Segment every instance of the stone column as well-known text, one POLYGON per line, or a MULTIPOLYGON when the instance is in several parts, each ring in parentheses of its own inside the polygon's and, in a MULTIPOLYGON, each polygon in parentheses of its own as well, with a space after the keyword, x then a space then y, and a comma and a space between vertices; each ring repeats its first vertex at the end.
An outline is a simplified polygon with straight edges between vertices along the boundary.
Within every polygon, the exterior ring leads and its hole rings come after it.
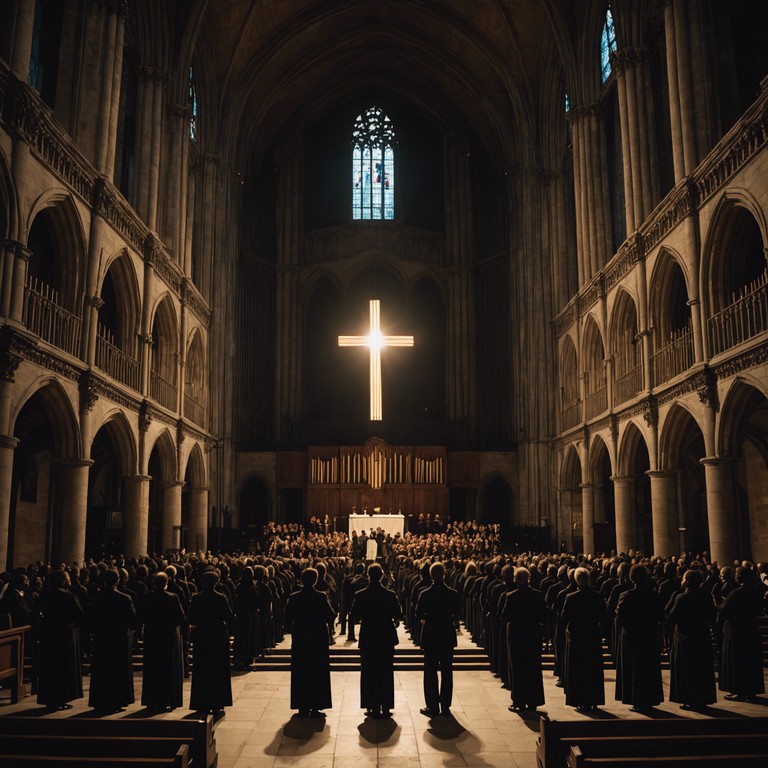
POLYGON ((631 548, 637 547, 635 528, 635 492, 636 478, 631 476, 611 476, 614 487, 615 517, 616 535, 616 549, 617 553, 623 552, 627 553, 631 548))
POLYGON ((174 549, 179 549, 180 545, 181 510, 181 489, 185 483, 178 481, 167 483, 163 490, 162 533, 162 546, 163 550, 174 549))
POLYGON ((191 551, 200 551, 205 552, 207 548, 208 510, 208 504, 209 492, 207 487, 201 487, 199 488, 191 488, 189 492, 189 518, 188 549, 191 551))
POLYGON ((16 17, 15 30, 13 38, 13 49, 11 59, 11 70, 18 79, 28 83, 34 24, 35 3, 27 0, 16 0, 16 17))
POLYGON ((736 525, 733 501, 734 497, 733 474, 733 459, 724 457, 710 457, 701 459, 705 472, 707 508, 711 559, 722 566, 732 565, 737 556, 736 545, 736 525))
POLYGON ((118 34, 118 18, 115 7, 111 4, 106 4, 100 34, 102 38, 102 47, 99 65, 100 88, 97 108, 94 164, 99 173, 112 177, 107 166, 109 133, 112 108, 114 80, 115 56, 118 34))
POLYGON ((595 549, 594 524, 594 486, 588 483, 584 483, 580 485, 582 492, 582 522, 583 544, 583 551, 585 554, 594 553, 595 549))
POLYGON ((163 126, 164 87, 166 76, 165 71, 143 66, 139 71, 141 86, 139 100, 141 113, 139 134, 136 141, 139 148, 138 169, 138 190, 137 211, 144 220, 151 231, 157 231, 160 169, 163 126))
POLYGON ((147 553, 148 533, 149 497, 149 486, 151 478, 145 475, 123 476, 123 507, 122 511, 124 551, 127 556, 137 556, 147 553))
POLYGON ((7 570, 7 555, 9 535, 12 477, 13 462, 15 448, 20 440, 12 436, 0 435, 0 571, 7 570))
POLYGON ((678 553, 679 549, 678 537, 675 531, 677 520, 677 491, 678 471, 666 471, 652 470, 646 473, 651 479, 651 495, 654 556, 667 557, 678 553))
POLYGON ((26 248, 18 244, 14 249, 13 272, 10 299, 10 304, 8 317, 12 320, 21 323, 24 312, 24 304, 27 274, 28 262, 31 252, 26 248))
POLYGON ((93 463, 91 459, 77 459, 73 460, 64 460, 58 465, 59 526, 58 561, 70 563, 77 560, 80 564, 84 562, 89 470, 93 463))

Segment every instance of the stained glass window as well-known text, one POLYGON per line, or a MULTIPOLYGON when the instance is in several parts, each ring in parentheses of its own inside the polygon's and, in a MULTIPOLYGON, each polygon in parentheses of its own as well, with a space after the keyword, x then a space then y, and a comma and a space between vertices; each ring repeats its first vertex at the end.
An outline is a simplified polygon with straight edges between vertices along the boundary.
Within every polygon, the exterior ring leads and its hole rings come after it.
POLYGON ((188 104, 190 111, 189 133, 191 141, 196 141, 197 137, 197 114, 198 110, 196 90, 193 72, 193 70, 190 66, 189 75, 188 104))
POLYGON ((569 95, 567 89, 564 93, 564 104, 566 113, 570 111, 570 100, 569 95))
POLYGON ((615 52, 617 46, 616 41, 614 24, 610 8, 607 8, 606 14, 601 36, 600 49, 602 82, 605 83, 611 73, 610 54, 615 52))
POLYGON ((379 107, 372 107, 356 118, 352 136, 352 219, 357 220, 383 219, 394 220, 394 198, 395 178, 394 155, 395 133, 391 121, 379 107))

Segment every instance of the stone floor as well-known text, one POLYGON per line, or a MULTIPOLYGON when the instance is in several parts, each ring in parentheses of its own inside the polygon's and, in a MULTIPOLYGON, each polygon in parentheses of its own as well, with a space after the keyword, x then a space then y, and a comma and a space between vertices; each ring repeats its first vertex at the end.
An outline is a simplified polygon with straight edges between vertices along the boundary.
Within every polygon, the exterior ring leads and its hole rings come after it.
MULTIPOLYGON (((369 768, 424 768, 478 766, 501 768, 536 768, 535 747, 538 730, 538 715, 522 717, 508 711, 509 694, 489 672, 462 671, 455 673, 453 718, 426 718, 418 712, 424 705, 420 672, 395 672, 396 702, 392 720, 378 721, 366 719, 359 705, 359 672, 336 672, 332 673, 333 707, 322 720, 300 720, 289 708, 289 672, 235 673, 232 680, 234 704, 215 727, 220 768, 369 768)), ((652 714, 657 717, 768 716, 768 696, 755 704, 729 702, 721 699, 704 713, 681 713, 678 706, 665 702, 652 714)), ((545 711, 552 719, 575 719, 586 717, 565 706, 562 689, 556 687, 551 672, 545 672, 545 711)), ((637 717, 625 706, 613 701, 614 671, 606 671, 606 705, 598 715, 605 717, 637 717)), ((31 696, 12 706, 0 695, 0 716, 41 711, 31 696)), ((87 709, 87 693, 70 711, 49 715, 56 718, 82 715, 87 709)), ((122 717, 142 710, 138 704, 112 717, 122 717)), ((184 717, 192 714, 186 709, 159 717, 184 717)), ((458 644, 469 647, 469 639, 460 633, 458 644)), ((669 673, 664 671, 665 695, 668 691, 669 673)), ((136 677, 136 695, 140 697, 141 679, 136 677)), ((190 681, 186 681, 184 697, 188 702, 190 681)))

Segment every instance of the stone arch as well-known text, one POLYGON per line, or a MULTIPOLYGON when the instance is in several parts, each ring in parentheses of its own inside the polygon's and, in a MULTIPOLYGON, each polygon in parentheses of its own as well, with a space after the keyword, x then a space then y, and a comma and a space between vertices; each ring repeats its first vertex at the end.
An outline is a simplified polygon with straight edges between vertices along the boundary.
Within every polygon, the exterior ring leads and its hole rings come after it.
POLYGON ((714 356, 766 330, 765 319, 751 313, 751 301, 758 292, 766 292, 768 284, 768 230, 763 212, 755 200, 746 191, 732 190, 725 193, 719 201, 705 242, 701 271, 701 294, 708 324, 710 355, 714 356))
POLYGON ((138 339, 141 316, 141 296, 136 271, 130 255, 126 249, 120 249, 109 261, 104 270, 98 290, 101 298, 105 302, 99 313, 99 333, 106 338, 110 337, 118 348, 137 359, 138 339), (114 302, 114 306, 110 308, 110 302, 114 302))
POLYGON ((159 403, 170 410, 176 411, 177 381, 177 359, 179 348, 179 340, 178 321, 174 305, 168 293, 165 293, 156 304, 151 326, 152 345, 150 369, 150 395, 159 403))
POLYGON ((208 509, 209 491, 207 470, 204 456, 199 443, 195 442, 188 454, 184 474, 184 483, 182 489, 180 526, 181 524, 180 546, 196 551, 203 551, 207 550, 208 509))
POLYGON ((582 355, 581 362, 585 378, 585 396, 586 418, 590 420, 607 409, 606 384, 606 378, 604 362, 606 356, 603 335, 593 316, 589 315, 585 323, 581 345, 582 355))
POLYGON ((172 547, 176 527, 181 530, 180 484, 178 483, 176 446, 169 430, 164 428, 158 435, 149 453, 147 472, 149 476, 149 510, 147 532, 147 552, 157 552, 172 547), (173 502, 179 502, 178 506, 173 502))
POLYGON ((83 223, 70 193, 55 189, 40 197, 31 208, 27 224, 27 246, 31 252, 28 264, 27 284, 39 286, 43 284, 55 292, 54 301, 78 317, 82 308, 82 293, 84 289, 84 278, 83 274, 86 251, 83 223))
POLYGON ((273 509, 274 491, 270 482, 259 473, 252 473, 243 479, 238 490, 238 519, 239 537, 242 543, 242 548, 249 550, 262 538, 263 526, 273 519, 273 509))
POLYGON ((650 477, 650 456, 645 436, 639 426, 631 420, 623 430, 619 446, 614 482, 616 501, 617 531, 617 543, 620 548, 619 535, 620 519, 622 515, 628 528, 627 532, 632 546, 647 554, 653 552, 653 528, 650 477), (620 489, 615 486, 626 483, 628 487, 620 489))
POLYGON ((103 429, 107 431, 115 446, 120 462, 120 472, 125 475, 136 475, 138 464, 138 455, 135 434, 124 412, 117 408, 108 413, 95 430, 94 435, 103 429))
POLYGON ((731 511, 732 517, 731 523, 736 531, 736 550, 742 558, 760 561, 768 560, 768 520, 764 512, 768 503, 768 394, 760 383, 738 377, 731 385, 724 399, 719 418, 718 441, 718 454, 725 458, 726 464, 733 472, 734 497, 731 511))
POLYGON ((642 347, 638 333, 639 325, 637 307, 634 298, 625 289, 619 289, 613 307, 609 329, 610 346, 614 360, 613 372, 615 380, 614 395, 615 403, 620 404, 639 394, 643 390, 642 347))
POLYGON ((586 481, 588 488, 592 494, 594 529, 594 552, 607 551, 615 548, 615 499, 614 488, 611 478, 614 474, 613 468, 614 463, 610 448, 601 435, 597 434, 593 436, 590 442, 586 481))
POLYGON ((583 475, 581 458, 575 445, 571 444, 567 447, 561 464, 560 475, 560 515, 558 537, 560 547, 568 551, 581 551, 583 546, 582 489, 583 475))
POLYGON ((503 472, 493 472, 483 477, 480 487, 479 502, 480 522, 487 524, 500 524, 503 535, 511 530, 518 522, 515 505, 515 499, 512 480, 503 472))
POLYGON ((580 421, 578 410, 579 398, 579 376, 578 359, 575 345, 571 336, 566 334, 561 341, 559 358, 560 388, 561 429, 570 429, 580 421))
POLYGON ((12 178, 5 154, 0 149, 0 239, 12 240, 16 237, 19 229, 18 214, 19 208, 17 192, 12 178))
POLYGON ((199 328, 194 328, 190 335, 185 354, 184 380, 184 415, 198 425, 205 426, 205 415, 207 410, 208 390, 206 378, 207 369, 205 352, 203 342, 203 335, 199 328))

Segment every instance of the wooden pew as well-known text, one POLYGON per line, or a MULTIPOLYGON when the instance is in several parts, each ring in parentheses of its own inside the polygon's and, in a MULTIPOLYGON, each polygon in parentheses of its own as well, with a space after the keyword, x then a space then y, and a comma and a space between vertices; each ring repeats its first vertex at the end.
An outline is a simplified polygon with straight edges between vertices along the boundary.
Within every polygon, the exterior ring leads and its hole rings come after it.
MULTIPOLYGON (((146 718, 84 719, 70 717, 60 718, 38 717, 34 718, 16 717, 0 717, 0 744, 4 744, 6 736, 61 737, 69 737, 83 745, 93 738, 98 745, 101 741, 119 744, 123 741, 148 742, 154 739, 175 740, 176 744, 189 747, 189 764, 196 768, 216 768, 218 759, 213 728, 213 717, 208 714, 204 720, 179 720, 146 718)), ((87 746, 83 746, 84 754, 91 754, 87 746)), ((0 758, 0 766, 4 764, 0 758)), ((126 760, 131 758, 126 754, 126 760)))
POLYGON ((188 745, 181 745, 173 756, 169 757, 152 756, 148 757, 103 757, 28 755, 7 754, 0 752, 0 765, 7 766, 22 766, 26 768, 73 768, 77 766, 86 766, 86 768, 188 768, 188 761, 189 749, 188 745))
POLYGON ((762 734, 768 732, 768 717, 748 718, 710 718, 702 719, 680 718, 648 719, 622 719, 559 721, 542 717, 540 721, 540 734, 537 746, 537 761, 540 768, 563 768, 567 763, 569 748, 563 740, 571 740, 572 744, 581 738, 628 737, 637 739, 648 736, 695 736, 704 735, 739 736, 749 734, 762 734))
POLYGON ((766 754, 708 755, 675 756, 669 757, 646 757, 648 756, 591 758, 582 755, 580 748, 575 746, 570 749, 567 765, 571 768, 694 768, 699 765, 708 768, 765 768, 766 762, 766 754))
POLYGON ((23 683, 24 661, 24 635, 31 626, 26 625, 0 631, 0 681, 8 681, 4 683, 10 690, 11 703, 17 703, 24 690, 23 683))

